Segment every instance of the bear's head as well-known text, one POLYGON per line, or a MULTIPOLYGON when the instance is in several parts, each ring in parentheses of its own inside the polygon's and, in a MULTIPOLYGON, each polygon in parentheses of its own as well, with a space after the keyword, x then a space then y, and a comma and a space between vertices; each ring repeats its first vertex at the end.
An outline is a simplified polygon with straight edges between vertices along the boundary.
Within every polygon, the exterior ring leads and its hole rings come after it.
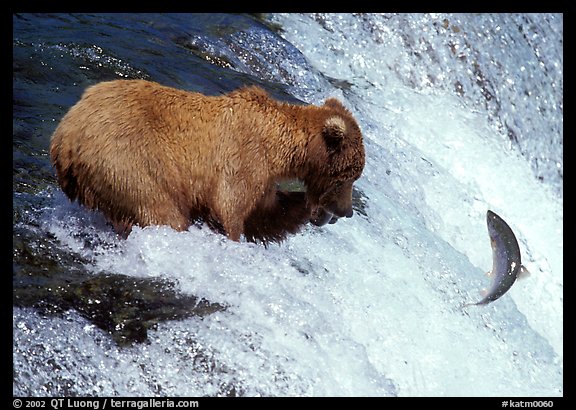
POLYGON ((349 217, 353 216, 352 203, 352 191, 353 183, 360 177, 365 165, 365 153, 361 131, 357 123, 350 112, 337 99, 329 98, 320 108, 317 119, 317 131, 310 144, 311 166, 306 180, 308 201, 312 206, 317 208, 310 221, 318 226, 330 222, 334 222, 339 217, 349 217))

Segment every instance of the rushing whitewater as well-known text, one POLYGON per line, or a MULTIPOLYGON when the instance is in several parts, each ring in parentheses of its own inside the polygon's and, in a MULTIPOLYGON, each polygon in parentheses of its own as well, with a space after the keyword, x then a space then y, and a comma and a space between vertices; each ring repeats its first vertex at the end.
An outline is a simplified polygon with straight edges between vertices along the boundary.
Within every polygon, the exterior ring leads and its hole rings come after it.
MULTIPOLYGON (((58 247, 81 258, 91 275, 103 272, 137 278, 162 278, 174 283, 176 291, 227 307, 206 315, 163 321, 148 331, 146 342, 121 345, 73 308, 54 315, 41 314, 31 307, 14 307, 14 395, 247 396, 563 396, 563 55, 563 15, 468 15, 434 14, 410 15, 270 15, 268 19, 283 30, 278 33, 256 22, 237 29, 199 32, 191 30, 177 41, 236 78, 255 78, 308 103, 318 104, 331 95, 340 98, 357 118, 364 135, 367 165, 356 185, 359 202, 354 217, 320 228, 311 226, 281 244, 268 246, 233 242, 198 224, 181 233, 165 227, 135 228, 126 240, 118 239, 102 216, 70 203, 55 184, 38 188, 42 206, 30 206, 35 222, 23 217, 14 225, 55 239, 58 247), (523 263, 532 274, 488 306, 460 306, 479 297, 479 290, 488 286, 492 255, 484 216, 489 208, 504 218, 517 236, 523 263)), ((116 71, 131 78, 146 67, 133 60, 124 61, 119 48, 105 60, 106 47, 95 58, 101 63, 112 62, 116 71)), ((56 44, 66 56, 77 52, 75 46, 56 44)), ((141 41, 143 48, 158 33, 151 29, 141 41)))

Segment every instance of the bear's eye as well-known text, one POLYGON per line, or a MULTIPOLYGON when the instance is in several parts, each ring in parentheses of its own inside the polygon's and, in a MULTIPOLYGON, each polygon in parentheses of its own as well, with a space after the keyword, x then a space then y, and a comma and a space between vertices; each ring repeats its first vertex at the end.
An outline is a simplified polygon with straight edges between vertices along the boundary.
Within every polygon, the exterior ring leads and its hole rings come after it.
POLYGON ((341 189, 341 187, 345 184, 342 182, 338 182, 334 184, 334 185, 330 191, 336 191, 341 189))

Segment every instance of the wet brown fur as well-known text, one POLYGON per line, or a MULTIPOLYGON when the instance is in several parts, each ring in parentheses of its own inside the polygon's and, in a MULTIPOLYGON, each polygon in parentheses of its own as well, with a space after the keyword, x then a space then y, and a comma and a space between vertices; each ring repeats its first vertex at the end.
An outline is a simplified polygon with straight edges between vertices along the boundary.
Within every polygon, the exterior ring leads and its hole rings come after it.
POLYGON ((50 152, 60 186, 70 199, 103 212, 118 232, 128 233, 133 225, 167 225, 182 231, 200 217, 238 242, 242 234, 250 241, 281 241, 290 233, 294 233, 310 219, 311 213, 319 207, 340 217, 352 215, 352 183, 362 174, 365 158, 361 132, 352 115, 336 99, 330 98, 321 106, 304 106, 278 102, 257 86, 246 87, 222 96, 210 96, 179 90, 143 80, 118 80, 100 83, 87 89, 79 102, 67 112, 52 136, 50 152), (277 191, 277 182, 286 179, 300 179, 307 187, 306 194, 277 191))

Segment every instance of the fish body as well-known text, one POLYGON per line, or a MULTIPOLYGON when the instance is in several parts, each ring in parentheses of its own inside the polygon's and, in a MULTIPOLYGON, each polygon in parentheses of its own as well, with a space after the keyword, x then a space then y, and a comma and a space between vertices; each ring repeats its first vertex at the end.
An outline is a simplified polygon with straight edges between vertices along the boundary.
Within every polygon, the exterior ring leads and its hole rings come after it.
POLYGON ((521 255, 517 240, 512 230, 504 220, 492 211, 487 210, 487 226, 492 249, 493 259, 492 271, 488 274, 492 277, 492 284, 490 288, 486 293, 483 299, 476 303, 472 303, 464 306, 473 305, 485 305, 496 300, 505 294, 511 287, 519 276, 528 271, 521 265, 521 255))

